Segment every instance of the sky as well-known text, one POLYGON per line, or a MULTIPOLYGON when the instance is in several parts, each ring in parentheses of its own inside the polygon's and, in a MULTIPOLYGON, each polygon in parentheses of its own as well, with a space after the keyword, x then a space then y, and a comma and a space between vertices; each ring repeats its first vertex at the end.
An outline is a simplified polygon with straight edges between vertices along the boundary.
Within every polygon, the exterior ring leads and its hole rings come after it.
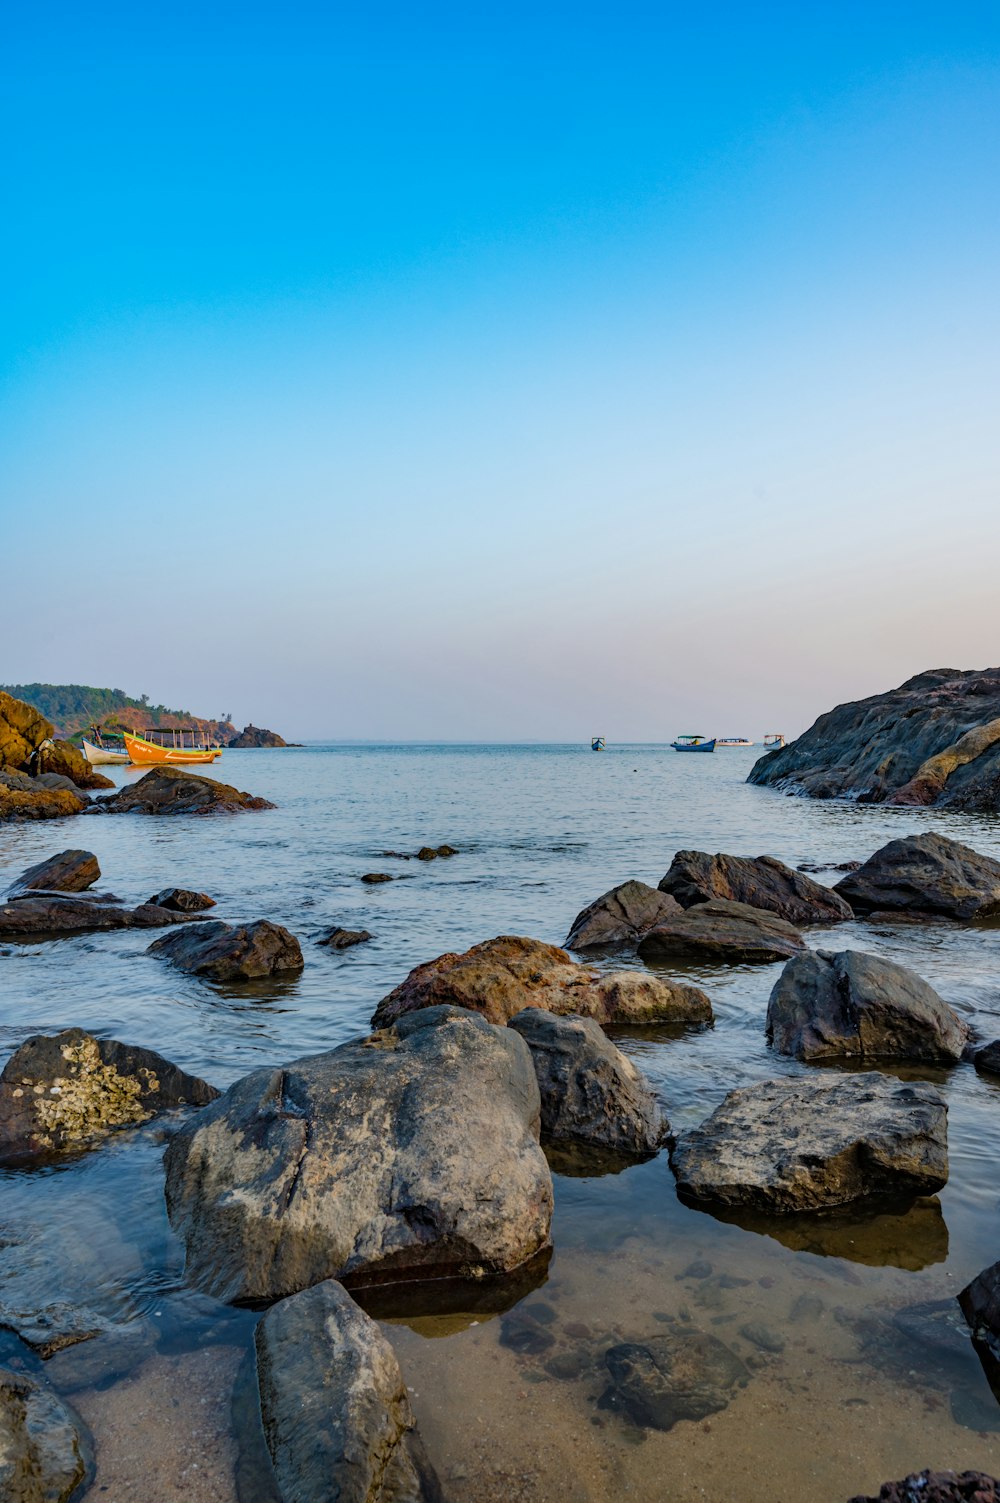
POLYGON ((887 689, 925 668, 1000 663, 998 397, 1000 393, 1000 13, 994 3, 541 3, 128 3, 38 0, 0 17, 0 290, 0 572, 5 623, 0 679, 114 686, 207 716, 226 710, 292 738, 662 741, 676 734, 796 734, 832 704, 887 689))

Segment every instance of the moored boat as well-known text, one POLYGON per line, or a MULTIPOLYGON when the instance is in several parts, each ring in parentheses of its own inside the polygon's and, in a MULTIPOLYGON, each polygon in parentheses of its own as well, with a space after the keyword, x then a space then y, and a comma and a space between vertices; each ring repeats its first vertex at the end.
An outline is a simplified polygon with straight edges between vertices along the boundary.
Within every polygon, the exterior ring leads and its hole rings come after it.
POLYGON ((606 746, 606 739, 602 736, 594 736, 591 741, 591 750, 595 752, 604 750, 606 746))
POLYGON ((194 742, 196 732, 181 730, 157 730, 143 734, 124 732, 123 739, 131 761, 136 765, 187 765, 212 763, 222 754, 220 748, 197 746, 194 742), (170 743, 158 742, 148 738, 153 735, 169 736, 173 738, 170 743), (190 745, 184 745, 184 735, 192 737, 190 745))
POLYGON ((751 747, 755 744, 751 739, 742 737, 731 737, 727 738, 716 738, 715 743, 716 747, 751 747))
POLYGON ((81 747, 83 756, 92 765, 126 765, 131 761, 123 742, 116 742, 110 745, 94 743, 83 737, 81 747))
POLYGON ((784 735, 780 733, 770 733, 765 735, 764 742, 765 747, 774 748, 780 748, 786 746, 786 739, 784 735))
POLYGON ((715 738, 707 739, 699 735, 683 735, 676 738, 670 745, 678 752, 714 752, 716 745, 715 738))

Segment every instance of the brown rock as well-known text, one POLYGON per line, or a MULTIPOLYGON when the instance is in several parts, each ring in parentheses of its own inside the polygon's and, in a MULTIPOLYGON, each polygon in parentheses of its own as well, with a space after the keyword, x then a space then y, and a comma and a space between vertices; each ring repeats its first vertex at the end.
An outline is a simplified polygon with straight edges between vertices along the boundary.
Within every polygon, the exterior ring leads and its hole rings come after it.
POLYGON ((71 849, 38 863, 25 871, 8 889, 9 896, 16 896, 31 890, 69 892, 81 892, 92 886, 101 876, 99 864, 95 855, 85 850, 71 849))
POLYGON ((216 779, 169 766, 153 768, 136 782, 122 789, 116 794, 99 802, 104 812, 156 815, 233 813, 244 810, 266 810, 276 807, 264 799, 252 796, 216 779))
POLYGON ((148 904, 178 912, 189 913, 204 911, 216 905, 216 900, 203 893, 174 887, 165 889, 147 900, 148 904))
POLYGON ((0 822, 20 822, 41 819, 61 818, 79 814, 90 803, 87 795, 60 778, 54 787, 43 778, 32 778, 22 773, 0 771, 0 822))
POLYGON ((301 970, 304 963, 299 942, 288 930, 267 920, 258 921, 238 927, 216 921, 189 925, 154 942, 147 953, 161 955, 183 970, 219 981, 256 979, 276 973, 301 970))
POLYGON ((677 852, 669 869, 659 884, 659 891, 672 895, 684 909, 718 898, 774 913, 793 925, 828 924, 848 920, 853 916, 851 908, 838 894, 771 856, 748 858, 690 850, 677 852))
POLYGON ((959 1472, 927 1470, 917 1474, 912 1474, 899 1481, 883 1483, 877 1495, 871 1496, 856 1495, 848 1503, 1000 1503, 1000 1483, 993 1477, 974 1471, 959 1472))
POLYGON ((711 963, 754 964, 784 960, 805 948, 805 942, 796 928, 775 914, 743 904, 720 899, 698 904, 660 923, 639 942, 638 953, 644 960, 687 959, 711 963))
POLYGON ((341 927, 336 927, 324 938, 316 942, 322 946, 328 946, 335 949, 343 949, 372 940, 374 936, 367 930, 352 931, 341 927))

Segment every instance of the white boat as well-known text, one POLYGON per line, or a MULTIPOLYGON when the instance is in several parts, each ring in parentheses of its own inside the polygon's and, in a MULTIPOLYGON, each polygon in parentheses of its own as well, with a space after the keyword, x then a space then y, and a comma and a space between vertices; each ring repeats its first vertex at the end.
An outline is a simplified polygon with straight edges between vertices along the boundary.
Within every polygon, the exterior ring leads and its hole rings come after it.
POLYGON ((112 764, 127 765, 131 760, 126 750, 119 751, 102 745, 97 745, 86 739, 82 740, 82 753, 85 759, 92 765, 108 765, 112 764))
POLYGON ((786 746, 786 739, 784 735, 780 733, 769 733, 764 736, 764 743, 765 747, 774 748, 780 748, 786 746))
POLYGON ((734 737, 730 738, 717 738, 715 744, 719 747, 750 747, 755 744, 751 739, 740 737, 734 737))

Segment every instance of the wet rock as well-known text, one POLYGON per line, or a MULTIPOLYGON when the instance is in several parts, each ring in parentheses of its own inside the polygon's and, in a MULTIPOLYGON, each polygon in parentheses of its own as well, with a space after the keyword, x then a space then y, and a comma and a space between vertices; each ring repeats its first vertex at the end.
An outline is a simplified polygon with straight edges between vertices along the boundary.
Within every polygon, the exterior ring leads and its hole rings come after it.
POLYGON ((581 911, 574 920, 565 942, 566 949, 579 950, 603 947, 634 947, 641 938, 660 921, 680 912, 680 906, 674 898, 639 881, 628 881, 606 892, 581 911))
POLYGON ((304 962, 299 942, 288 930, 267 920, 259 920, 245 925, 234 926, 218 921, 188 925, 154 942, 146 953, 159 955, 186 971, 218 981, 232 981, 254 979, 278 973, 302 970, 304 962))
POLYGON ((992 1360, 989 1365, 993 1377, 1000 1375, 1000 1261, 985 1269, 962 1290, 958 1297, 958 1303, 971 1332, 973 1339, 982 1350, 982 1354, 992 1360))
POLYGON ((977 1071, 990 1075, 1000 1075, 1000 1040, 994 1040, 976 1049, 972 1056, 973 1062, 977 1071))
POLYGON ((92 1443, 80 1417, 38 1377, 0 1367, 0 1493, 5 1503, 67 1503, 93 1474, 92 1443))
POLYGON ((608 1350, 604 1359, 612 1381, 601 1402, 603 1407, 613 1408, 627 1415, 636 1425, 668 1431, 681 1420, 698 1420, 726 1408, 737 1388, 746 1385, 751 1375, 743 1362, 717 1338, 692 1327, 680 1327, 638 1342, 623 1343, 608 1350))
POLYGON ((780 1052, 805 1060, 854 1056, 866 1058, 895 1057, 954 1063, 961 1058, 970 1033, 968 1028, 927 983, 908 968, 877 956, 855 951, 834 953, 809 950, 788 961, 772 991, 768 1006, 766 1027, 768 1042, 780 1052))
POLYGON ((24 822, 42 819, 61 818, 80 814, 90 803, 88 796, 65 779, 57 778, 51 783, 47 778, 31 777, 23 773, 0 770, 0 822, 24 822))
POLYGON ((445 1003, 474 1010, 493 1023, 503 1024, 526 1008, 539 1008, 558 1015, 573 1014, 595 1018, 599 1023, 708 1022, 712 1017, 710 1000, 698 988, 662 980, 637 971, 604 972, 573 962, 564 950, 526 937, 502 936, 475 946, 462 954, 448 953, 416 967, 379 1005, 372 1020, 375 1027, 386 1026, 407 1013, 445 1003))
POLYGON ((155 906, 141 905, 135 909, 127 909, 96 895, 29 892, 21 896, 0 901, 0 939, 19 939, 42 937, 56 937, 70 934, 136 928, 162 927, 182 922, 183 916, 155 906))
POLYGON ((394 1503, 440 1503, 440 1488, 420 1439, 396 1357, 376 1324, 354 1302, 340 1284, 328 1280, 272 1306, 256 1328, 254 1346, 263 1430, 281 1503, 394 1503))
POLYGON ((372 940, 374 936, 367 930, 350 930, 340 927, 334 927, 327 936, 316 942, 322 946, 328 946, 335 949, 343 949, 372 940))
POLYGON ((858 870, 862 863, 856 860, 839 863, 825 863, 803 862, 798 864, 797 870, 806 873, 818 873, 826 871, 833 871, 850 872, 858 870))
POLYGON ((45 1362, 45 1374, 62 1394, 73 1394, 86 1389, 100 1388, 119 1381, 128 1373, 153 1356, 156 1350, 156 1330, 150 1322, 142 1319, 95 1332, 92 1338, 62 1347, 45 1362))
POLYGON ((163 890, 147 900, 148 904, 174 911, 189 913, 204 911, 216 905, 216 900, 204 893, 173 887, 163 890))
POLYGON ((852 911, 846 902, 834 892, 771 856, 744 858, 719 853, 714 855, 695 850, 679 851, 659 885, 660 891, 672 895, 684 909, 710 901, 726 900, 773 913, 793 925, 828 924, 851 919, 852 911))
POLYGON ((256 797, 210 777, 169 766, 153 768, 136 782, 121 789, 117 794, 99 801, 99 806, 105 813, 135 813, 154 816, 188 814, 205 815, 271 809, 275 806, 263 798, 256 797))
POLYGON ((183 1105, 204 1106, 219 1096, 215 1088, 179 1069, 154 1051, 97 1038, 76 1027, 52 1036, 37 1035, 26 1040, 7 1062, 0 1077, 0 1159, 78 1148, 112 1130, 145 1122, 161 1111, 183 1105))
POLYGON ((1000 914, 1000 863, 958 842, 931 832, 890 841, 854 872, 837 884, 837 890, 857 913, 907 911, 965 921, 1000 914))
POLYGON ((594 1020, 580 1017, 561 1018, 531 1007, 512 1017, 509 1026, 523 1037, 530 1050, 541 1097, 541 1136, 543 1142, 577 1142, 629 1155, 646 1156, 656 1152, 670 1129, 642 1076, 632 1063, 614 1046, 594 1020))
POLYGON ((874 1072, 823 1079, 776 1079, 731 1091, 711 1116, 679 1139, 671 1155, 679 1191, 691 1200, 757 1208, 784 1214, 880 1199, 900 1199, 932 1194, 947 1182, 947 1107, 941 1095, 926 1082, 907 1083, 874 1072))
POLYGON ((541 1101, 528 1047, 514 1030, 495 1028, 469 1012, 442 1008, 419 1013, 387 1030, 275 1070, 260 1070, 242 1079, 172 1138, 166 1153, 168 1211, 185 1244, 191 1282, 223 1299, 273 1299, 333 1276, 353 1287, 380 1281, 434 1279, 510 1273, 548 1244, 553 1182, 538 1141, 541 1101))
POLYGON ((638 953, 645 960, 694 960, 708 963, 761 964, 785 959, 805 948, 805 942, 796 927, 772 913, 726 900, 711 900, 696 905, 660 923, 639 942, 638 953))
POLYGON ((763 1323, 756 1321, 751 1321, 739 1326, 739 1334, 752 1345, 769 1354, 781 1354, 785 1348, 785 1342, 782 1336, 763 1323))
POLYGON ((101 872, 96 856, 92 853, 84 850, 68 850, 36 864, 25 871, 8 889, 8 896, 17 896, 33 890, 69 892, 80 892, 90 887, 100 878, 101 872))
POLYGON ((917 1474, 913 1474, 899 1481, 883 1483, 877 1494, 872 1496, 857 1495, 848 1503, 1000 1503, 1000 1483, 988 1475, 972 1471, 957 1473, 949 1471, 933 1471, 929 1469, 917 1474))
POLYGON ((363 883, 374 885, 394 880, 393 876, 390 874, 372 872, 362 875, 360 879, 363 883))

